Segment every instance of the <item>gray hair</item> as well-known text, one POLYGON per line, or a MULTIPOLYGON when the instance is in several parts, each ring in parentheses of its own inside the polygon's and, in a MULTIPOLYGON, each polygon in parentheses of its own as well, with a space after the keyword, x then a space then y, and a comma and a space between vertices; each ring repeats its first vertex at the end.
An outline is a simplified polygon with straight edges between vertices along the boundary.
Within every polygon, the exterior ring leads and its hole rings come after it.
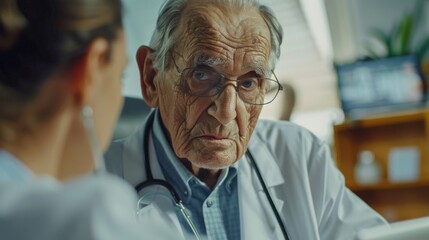
MULTIPOLYGON (((150 47, 156 51, 151 56, 154 61, 154 68, 159 71, 163 72, 167 69, 169 61, 167 61, 169 54, 169 52, 177 42, 180 34, 176 30, 180 21, 181 15, 190 0, 168 0, 161 9, 157 22, 156 27, 150 42, 150 47)), ((271 49, 269 63, 270 70, 274 70, 275 66, 280 55, 280 46, 282 42, 283 35, 283 31, 281 26, 271 9, 266 6, 260 4, 255 0, 211 0, 215 3, 221 6, 230 5, 246 6, 250 5, 258 9, 262 17, 268 26, 271 34, 271 49)))

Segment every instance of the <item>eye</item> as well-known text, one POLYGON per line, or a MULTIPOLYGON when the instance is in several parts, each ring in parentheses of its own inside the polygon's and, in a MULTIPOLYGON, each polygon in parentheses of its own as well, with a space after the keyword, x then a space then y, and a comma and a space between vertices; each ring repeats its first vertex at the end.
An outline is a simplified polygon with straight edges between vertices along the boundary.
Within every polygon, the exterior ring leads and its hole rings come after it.
POLYGON ((258 86, 258 79, 254 78, 250 78, 248 79, 240 80, 240 88, 248 91, 256 89, 258 86))
POLYGON ((193 79, 200 81, 205 81, 209 79, 209 74, 205 71, 201 69, 195 69, 193 73, 193 79))

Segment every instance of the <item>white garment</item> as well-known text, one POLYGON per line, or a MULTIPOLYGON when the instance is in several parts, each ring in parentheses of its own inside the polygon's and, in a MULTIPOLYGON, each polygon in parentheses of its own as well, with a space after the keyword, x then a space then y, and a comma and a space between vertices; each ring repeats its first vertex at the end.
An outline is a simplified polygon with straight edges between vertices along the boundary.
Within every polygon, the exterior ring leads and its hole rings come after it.
MULTIPOLYGON (((258 165, 275 204, 284 222, 291 239, 296 240, 342 240, 353 239, 360 229, 387 224, 385 220, 345 187, 343 176, 334 165, 328 147, 308 131, 296 125, 286 122, 260 120, 253 134, 248 148, 258 165)), ((238 165, 238 179, 241 231, 241 239, 245 240, 276 239, 284 239, 281 230, 254 170, 248 158, 243 156, 238 165)), ((144 144, 143 139, 145 127, 149 122, 145 122, 136 132, 127 139, 114 143, 109 150, 106 157, 107 166, 109 170, 124 178, 134 186, 146 179, 143 149, 144 144)), ((183 234, 179 222, 172 206, 164 202, 157 204, 155 200, 153 206, 147 208, 146 222, 155 222, 178 235, 183 234)), ((153 144, 149 138, 150 162, 154 178, 164 178, 153 150, 153 144)))
MULTIPOLYGON (((109 174, 99 174, 80 178, 63 184, 52 178, 44 177, 40 178, 32 176, 25 179, 11 178, 1 174, 5 169, 0 170, 0 240, 122 240, 157 239, 149 234, 145 226, 139 227, 136 221, 136 195, 134 190, 123 180, 109 174)), ((6 160, 10 162, 11 158, 6 160)))

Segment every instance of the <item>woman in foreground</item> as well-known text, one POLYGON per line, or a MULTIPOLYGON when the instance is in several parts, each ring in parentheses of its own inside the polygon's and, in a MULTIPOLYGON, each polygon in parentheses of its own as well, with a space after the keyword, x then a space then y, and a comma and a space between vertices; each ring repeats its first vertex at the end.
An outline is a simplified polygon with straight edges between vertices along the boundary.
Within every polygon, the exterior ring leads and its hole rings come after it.
POLYGON ((95 174, 87 174, 103 166, 102 153, 109 144, 113 128, 122 104, 121 87, 121 75, 126 64, 125 44, 121 16, 120 0, 0 0, 0 239, 104 239, 137 239, 142 237, 137 230, 135 216, 136 197, 133 189, 120 180, 101 171, 95 174))

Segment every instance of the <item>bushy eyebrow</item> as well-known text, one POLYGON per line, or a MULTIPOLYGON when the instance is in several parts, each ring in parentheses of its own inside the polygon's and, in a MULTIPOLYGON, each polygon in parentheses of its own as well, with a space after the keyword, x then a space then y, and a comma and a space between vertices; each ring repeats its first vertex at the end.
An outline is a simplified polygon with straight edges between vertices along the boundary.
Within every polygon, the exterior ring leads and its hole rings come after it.
MULTIPOLYGON (((205 65, 211 67, 223 66, 227 64, 227 61, 222 59, 218 57, 203 54, 201 55, 195 56, 193 62, 194 66, 201 65, 205 65)), ((269 73, 265 68, 264 66, 267 65, 261 60, 254 60, 256 61, 252 61, 245 66, 249 68, 254 70, 256 74, 265 77, 269 75, 269 73)))
POLYGON ((267 65, 261 60, 254 60, 256 61, 251 61, 249 65, 250 68, 255 70, 255 72, 259 75, 264 77, 268 77, 270 75, 269 73, 264 66, 267 65))
POLYGON ((206 55, 202 54, 204 55, 199 55, 195 57, 193 62, 194 66, 201 65, 205 65, 211 67, 221 66, 226 64, 226 62, 220 58, 213 56, 206 55))

